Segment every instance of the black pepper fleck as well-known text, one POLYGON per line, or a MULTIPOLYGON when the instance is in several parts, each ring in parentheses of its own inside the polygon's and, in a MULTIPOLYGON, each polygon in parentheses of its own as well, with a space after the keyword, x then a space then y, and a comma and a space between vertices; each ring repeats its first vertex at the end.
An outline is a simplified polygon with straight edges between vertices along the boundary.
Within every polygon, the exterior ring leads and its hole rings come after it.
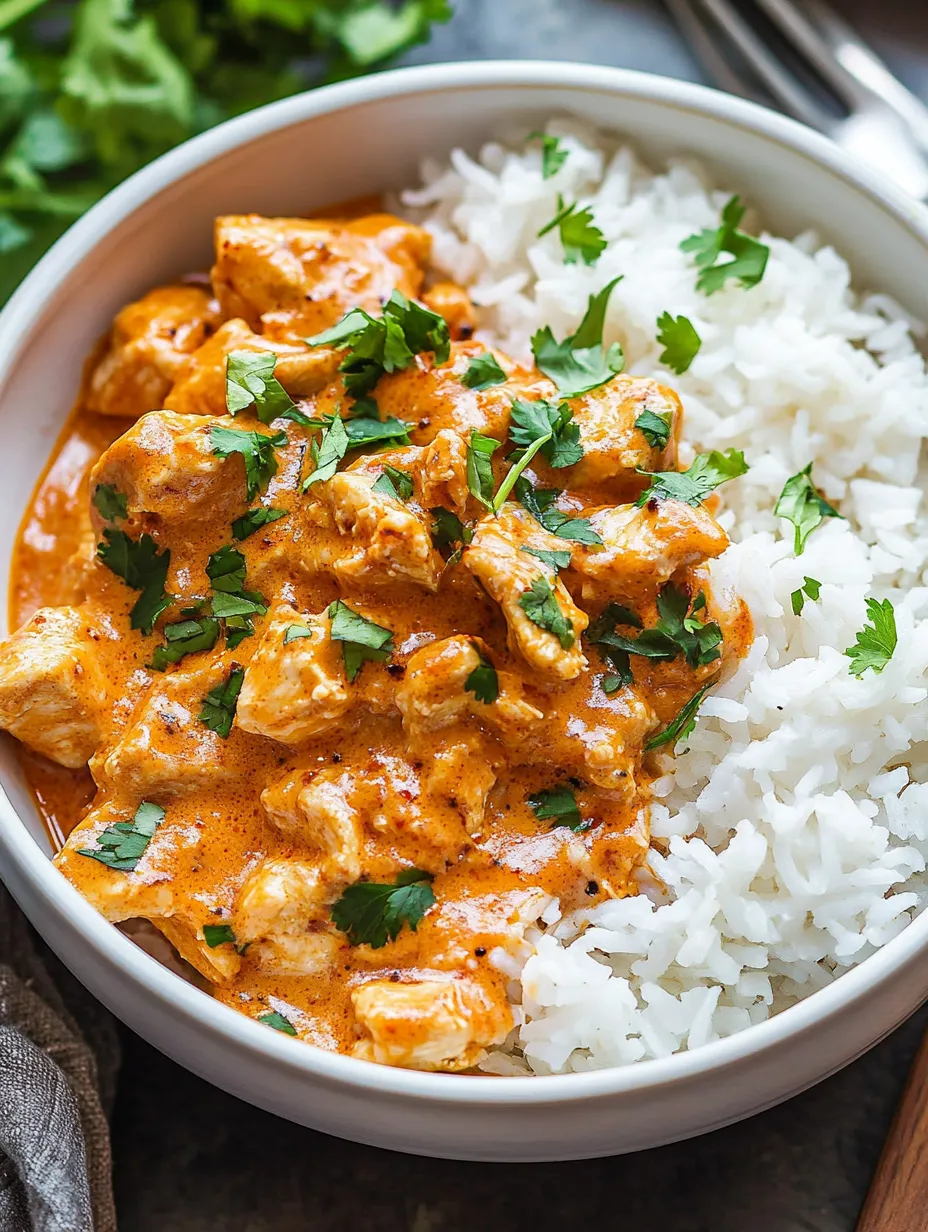
POLYGON ((487 952, 484 946, 478 946, 474 952, 476 957, 481 958, 485 956, 487 952))
POLYGON ((586 890, 586 894, 589 896, 594 896, 599 893, 600 888, 597 882, 592 880, 587 883, 586 890))

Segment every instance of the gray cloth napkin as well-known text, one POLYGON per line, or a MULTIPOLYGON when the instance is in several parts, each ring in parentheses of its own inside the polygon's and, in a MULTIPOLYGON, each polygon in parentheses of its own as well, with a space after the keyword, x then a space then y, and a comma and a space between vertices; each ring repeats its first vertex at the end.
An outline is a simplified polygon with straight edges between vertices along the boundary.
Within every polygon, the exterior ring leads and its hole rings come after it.
POLYGON ((53 956, 28 925, 6 890, 0 885, 0 1232, 116 1232, 107 1115, 113 1104, 120 1046, 112 1018, 53 956))

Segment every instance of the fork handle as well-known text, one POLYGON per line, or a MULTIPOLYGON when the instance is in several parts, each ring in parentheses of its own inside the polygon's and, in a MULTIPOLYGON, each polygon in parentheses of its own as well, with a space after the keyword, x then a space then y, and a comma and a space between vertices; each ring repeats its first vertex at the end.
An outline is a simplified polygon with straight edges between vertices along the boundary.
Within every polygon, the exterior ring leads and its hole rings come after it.
POLYGON ((925 1034, 910 1069, 903 1092, 857 1225, 857 1232, 915 1232, 928 1224, 928 1033, 925 1034))

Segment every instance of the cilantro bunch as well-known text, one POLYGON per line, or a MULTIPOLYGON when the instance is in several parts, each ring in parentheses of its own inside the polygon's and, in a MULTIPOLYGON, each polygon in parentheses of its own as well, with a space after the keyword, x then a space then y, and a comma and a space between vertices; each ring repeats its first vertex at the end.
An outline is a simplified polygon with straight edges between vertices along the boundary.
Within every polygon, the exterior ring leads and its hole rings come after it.
POLYGON ((120 180, 172 146, 222 120, 318 83, 352 77, 389 61, 413 45, 427 40, 432 24, 451 18, 449 0, 134 0, 7 0, 0 4, 0 282, 0 299, 5 298, 42 252, 73 220, 120 180))

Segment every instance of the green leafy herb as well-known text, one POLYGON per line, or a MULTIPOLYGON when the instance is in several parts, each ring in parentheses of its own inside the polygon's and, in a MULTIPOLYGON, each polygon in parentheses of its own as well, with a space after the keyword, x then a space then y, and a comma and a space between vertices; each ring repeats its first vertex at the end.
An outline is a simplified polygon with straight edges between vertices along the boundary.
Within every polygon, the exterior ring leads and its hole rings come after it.
POLYGON ((370 621, 339 600, 332 603, 328 610, 330 621, 330 639, 343 642, 343 658, 349 683, 354 681, 365 660, 385 661, 393 652, 392 631, 370 621))
POLYGON ((594 529, 588 519, 573 517, 554 508, 554 504, 561 494, 559 489, 536 489, 521 475, 514 486, 514 495, 519 502, 549 532, 563 539, 587 545, 602 545, 602 539, 594 529))
POLYGON ((793 613, 798 616, 802 611, 807 597, 813 601, 817 601, 820 595, 821 583, 809 577, 804 577, 803 585, 791 594, 791 604, 793 613))
POLYGON ((199 719, 204 725, 222 738, 228 738, 232 728, 238 697, 242 687, 245 672, 243 668, 237 666, 232 668, 227 678, 213 689, 204 697, 199 719))
POLYGON ((264 616, 268 610, 264 597, 257 592, 243 591, 232 593, 221 591, 214 593, 211 600, 211 613, 215 618, 227 620, 234 617, 251 617, 255 615, 264 616))
POLYGON ((542 179, 548 179, 554 176, 564 163, 568 156, 569 151, 562 147, 560 138, 539 131, 530 134, 528 140, 540 140, 542 144, 542 179))
POLYGON ((653 448, 662 450, 667 446, 670 436, 670 429, 669 416, 665 414, 658 414, 646 409, 638 417, 635 422, 635 427, 643 433, 649 445, 653 448))
POLYGON ((479 391, 505 383, 508 378, 491 351, 484 354, 474 356, 470 359, 468 367, 461 378, 463 384, 469 388, 479 391))
POLYGON ((666 311, 657 318, 657 341, 664 348, 658 360, 680 376, 687 371, 701 346, 701 339, 690 320, 682 315, 675 318, 666 311))
POLYGON ((145 801, 138 806, 132 822, 117 822, 106 827, 95 839, 97 846, 93 848, 79 849, 79 854, 94 859, 115 870, 129 872, 134 871, 139 860, 145 852, 158 826, 165 817, 165 810, 157 804, 145 801))
POLYGON ((747 473, 748 468, 741 450, 729 449, 723 453, 716 451, 698 455, 688 469, 682 472, 675 471, 651 473, 638 468, 640 474, 650 475, 651 485, 638 498, 637 504, 640 508, 653 498, 676 500, 695 506, 701 504, 710 493, 723 483, 747 473))
POLYGON ((236 938, 232 927, 227 924, 212 925, 208 923, 202 927, 205 944, 211 949, 227 943, 235 944, 236 938))
POLYGON ((519 599, 519 605, 534 624, 540 628, 551 633, 558 638, 563 649, 569 649, 574 645, 576 635, 572 624, 562 611, 552 586, 547 577, 541 576, 535 579, 528 591, 522 594, 519 599))
POLYGON ((92 500, 94 506, 104 520, 112 522, 125 519, 128 513, 126 495, 118 491, 114 486, 106 484, 96 485, 92 500))
POLYGON ((596 647, 607 667, 611 668, 613 674, 606 676, 602 682, 602 688, 608 695, 633 682, 633 675, 631 671, 627 637, 617 632, 617 626, 625 626, 636 629, 642 629, 642 621, 635 612, 621 604, 613 602, 608 604, 599 617, 591 622, 584 636, 586 642, 596 647))
POLYGON ((881 673, 892 657, 897 644, 897 632, 893 605, 889 599, 878 601, 870 597, 866 602, 868 621, 856 636, 856 644, 843 652, 851 659, 850 673, 860 678, 867 669, 872 669, 876 675, 881 673))
POLYGON ((287 433, 281 430, 269 434, 253 431, 215 426, 211 430, 211 447, 214 454, 222 458, 227 458, 236 453, 242 455, 246 474, 246 493, 249 500, 265 489, 268 483, 279 468, 275 449, 287 445, 287 433))
POLYGON ((312 630, 305 625, 294 623, 286 627, 282 644, 286 645, 295 640, 305 638, 312 638, 313 635, 312 630))
POLYGON ((409 474, 389 465, 385 465, 381 474, 373 485, 373 490, 384 494, 394 499, 406 502, 412 497, 414 489, 413 481, 409 474))
POLYGON ((332 478, 336 472, 339 464, 348 450, 349 442, 344 420, 338 416, 334 416, 323 430, 319 441, 313 440, 310 449, 313 470, 303 483, 303 492, 316 483, 326 481, 332 478))
POLYGON ((466 452, 466 473, 468 488, 472 495, 488 508, 493 509, 493 496, 494 480, 491 457, 500 446, 500 442, 472 429, 466 452))
POLYGON ((650 751, 668 744, 676 745, 688 738, 695 728, 699 708, 706 694, 717 682, 717 678, 713 678, 695 693, 684 705, 672 721, 648 740, 644 746, 645 751, 650 751))
POLYGON ((212 617, 226 621, 226 643, 229 649, 233 649, 246 637, 253 633, 253 616, 267 614, 267 605, 261 593, 245 590, 246 561, 243 554, 231 545, 226 545, 209 557, 206 569, 213 591, 210 610, 212 617))
POLYGON ((226 403, 229 414, 233 416, 253 406, 260 421, 269 425, 275 418, 288 418, 300 423, 307 423, 307 417, 301 413, 274 374, 278 356, 272 352, 238 352, 228 353, 226 361, 226 403))
POLYGON ((409 443, 409 432, 412 425, 405 421, 392 417, 383 420, 364 416, 356 416, 344 421, 350 449, 363 448, 373 444, 382 444, 386 442, 401 444, 409 443))
POLYGON ((538 368, 557 384, 559 395, 567 398, 581 395, 606 383, 624 369, 624 357, 621 346, 615 342, 604 353, 602 343, 606 310, 612 291, 621 279, 615 278, 595 296, 590 296, 586 312, 577 331, 560 342, 555 341, 551 328, 547 325, 532 336, 532 349, 538 368))
POLYGON ((437 507, 430 510, 433 521, 431 532, 434 545, 439 548, 455 544, 469 544, 473 539, 473 530, 452 512, 442 507, 437 507))
POLYGON ((484 658, 478 649, 479 662, 469 674, 465 682, 465 690, 472 692, 478 701, 487 704, 493 703, 499 695, 499 683, 497 671, 493 664, 484 658))
POLYGON ((145 532, 138 540, 132 540, 122 531, 107 527, 102 530, 105 542, 98 545, 97 554, 102 563, 132 588, 142 592, 130 612, 130 626, 150 635, 159 616, 171 605, 172 597, 164 590, 171 557, 170 548, 159 551, 153 538, 145 532))
POLYGON ((584 822, 573 789, 565 783, 549 789, 541 790, 528 796, 527 801, 538 820, 551 820, 552 828, 565 827, 578 832, 590 827, 584 822))
POLYGON ((843 516, 823 498, 814 484, 811 477, 812 465, 811 461, 802 471, 787 480, 775 506, 774 513, 792 523, 794 527, 794 551, 797 556, 803 553, 808 536, 826 518, 843 516))
POLYGON ((580 210, 578 201, 567 206, 559 193, 557 201, 557 211, 553 219, 537 232, 539 238, 557 228, 563 245, 565 264, 573 264, 581 261, 588 265, 594 265, 607 245, 603 232, 593 223, 592 208, 587 206, 580 210))
POLYGON ((510 435, 518 450, 528 450, 534 445, 548 461, 551 466, 558 469, 573 465, 582 460, 583 452, 579 437, 579 427, 573 420, 573 410, 565 401, 557 405, 544 399, 531 402, 515 399, 512 404, 510 435))
POLYGON ((336 927, 346 934, 351 945, 368 944, 374 949, 382 948, 387 942, 395 940, 406 923, 415 932, 424 914, 436 901, 431 885, 433 874, 413 868, 402 871, 392 883, 358 882, 348 887, 332 908, 331 917, 336 927))
POLYGON ((573 553, 569 549, 559 550, 536 549, 531 547, 523 546, 520 550, 535 557, 540 560, 550 568, 555 571, 569 567, 573 553))
POLYGON ((721 657, 718 648, 722 641, 722 633, 718 623, 702 621, 698 614, 706 608, 705 593, 699 592, 691 607, 688 594, 669 581, 660 590, 657 600, 659 619, 653 627, 645 630, 636 638, 626 638, 616 634, 611 636, 608 644, 629 653, 657 660, 671 660, 683 654, 688 664, 694 668, 709 664, 721 657))
POLYGON ((235 540, 242 541, 263 527, 287 516, 287 512, 282 509, 260 506, 248 511, 232 522, 232 532, 235 540))
POLYGON ((212 649, 218 639, 220 627, 218 619, 210 617, 200 617, 166 624, 163 631, 165 640, 164 644, 155 648, 150 666, 156 671, 165 671, 169 665, 176 663, 189 654, 212 649))
POLYGON ((437 363, 446 362, 450 354, 450 334, 445 319, 414 301, 407 300, 400 292, 394 291, 384 307, 382 316, 377 319, 360 309, 353 309, 334 327, 306 340, 310 346, 334 346, 345 350, 346 354, 340 366, 346 390, 350 395, 359 396, 369 393, 383 374, 407 368, 419 352, 434 352, 437 363))
POLYGON ((234 593, 242 590, 245 582, 246 562, 244 554, 231 545, 225 545, 209 557, 206 568, 206 572, 213 590, 234 593))
POLYGON ((738 196, 733 196, 721 210, 720 224, 717 229, 704 229, 681 242, 680 247, 685 253, 692 253, 699 271, 696 288, 709 296, 720 289, 728 279, 737 278, 742 287, 749 288, 758 284, 764 275, 770 249, 753 237, 739 230, 738 226, 745 212, 738 196), (731 259, 720 263, 723 254, 729 255, 731 259))
POLYGON ((282 1033, 293 1037, 297 1037, 297 1032, 294 1026, 284 1015, 277 1011, 270 1011, 258 1016, 257 1021, 282 1033))

